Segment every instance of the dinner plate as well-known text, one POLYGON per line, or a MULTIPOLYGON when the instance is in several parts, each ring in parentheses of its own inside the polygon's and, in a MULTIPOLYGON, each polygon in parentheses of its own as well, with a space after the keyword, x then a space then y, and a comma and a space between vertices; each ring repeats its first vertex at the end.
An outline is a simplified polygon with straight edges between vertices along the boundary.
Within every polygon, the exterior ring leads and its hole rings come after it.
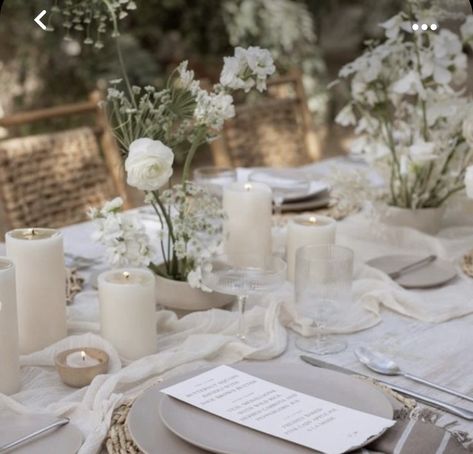
MULTIPOLYGON (((160 389, 182 381, 203 372, 200 370, 177 378, 150 389, 135 401, 130 411, 127 422, 131 436, 142 451, 148 454, 166 454, 170 453, 189 454, 205 453, 258 454, 269 452, 273 454, 314 454, 313 450, 247 428, 215 416, 160 393, 160 389)), ((364 381, 332 371, 314 368, 305 364, 277 365, 269 363, 250 363, 245 362, 231 366, 245 372, 304 393, 309 394, 342 405, 389 419, 393 417, 393 408, 386 396, 376 387, 364 381)))
POLYGON ((330 186, 326 183, 322 181, 318 180, 316 181, 311 181, 307 193, 303 195, 288 195, 284 197, 283 203, 291 203, 299 201, 302 201, 315 198, 315 197, 320 196, 330 191, 330 186))
MULTIPOLYGON (((83 440, 83 436, 79 429, 69 422, 67 425, 52 430, 5 452, 9 454, 42 454, 49 453, 76 454, 80 448, 83 440)), ((13 413, 5 410, 0 417, 0 446, 16 440, 54 422, 57 418, 47 415, 26 415, 13 413)))
POLYGON ((330 202, 330 194, 328 191, 316 197, 304 200, 287 202, 284 202, 281 207, 281 212, 289 212, 306 211, 318 209, 327 207, 330 202))
MULTIPOLYGON (((408 289, 426 289, 440 286, 449 282, 457 276, 457 272, 454 265, 448 261, 438 257, 434 262, 431 263, 402 275, 394 280, 401 286, 408 289)), ((427 256, 427 254, 423 256, 415 255, 389 255, 378 257, 367 262, 368 265, 378 269, 388 274, 396 271, 408 265, 418 261, 427 256)))

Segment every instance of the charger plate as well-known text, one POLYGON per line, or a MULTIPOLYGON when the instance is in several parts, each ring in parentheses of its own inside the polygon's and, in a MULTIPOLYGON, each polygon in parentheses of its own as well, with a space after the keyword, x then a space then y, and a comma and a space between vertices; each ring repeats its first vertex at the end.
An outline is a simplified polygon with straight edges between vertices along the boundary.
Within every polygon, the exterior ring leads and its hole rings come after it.
MULTIPOLYGON (((233 454, 260 454, 265 451, 274 454, 314 454, 313 450, 252 430, 210 414, 160 393, 160 389, 192 377, 204 371, 200 370, 179 377, 147 390, 132 406, 127 421, 130 434, 139 448, 147 454, 167 454, 171 453, 188 454, 218 453, 233 454)), ((304 393, 361 411, 389 419, 393 418, 393 407, 385 395, 373 385, 347 375, 302 364, 290 364, 254 363, 246 362, 231 366, 245 372, 304 393)))

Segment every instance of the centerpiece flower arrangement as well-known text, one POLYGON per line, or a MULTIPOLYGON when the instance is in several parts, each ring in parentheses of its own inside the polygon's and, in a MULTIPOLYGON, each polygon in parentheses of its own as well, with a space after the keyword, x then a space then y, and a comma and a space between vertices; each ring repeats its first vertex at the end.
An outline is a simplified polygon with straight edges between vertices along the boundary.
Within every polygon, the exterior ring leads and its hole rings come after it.
POLYGON ((267 50, 256 47, 243 48, 237 47, 233 56, 225 57, 219 83, 215 84, 210 91, 203 90, 184 60, 171 74, 164 88, 159 90, 152 86, 139 87, 131 85, 125 73, 122 79, 111 82, 105 107, 108 113, 114 134, 123 151, 128 184, 145 192, 145 199, 159 220, 163 228, 156 239, 164 263, 154 263, 158 247, 147 235, 141 221, 132 215, 120 212, 123 203, 121 199, 113 200, 100 209, 91 210, 91 217, 97 220, 98 229, 94 237, 106 247, 108 260, 115 266, 129 265, 148 266, 158 275, 176 281, 187 281, 193 287, 205 289, 201 282, 201 261, 218 249, 222 238, 221 231, 223 214, 218 201, 203 188, 190 181, 190 170, 192 161, 199 147, 216 138, 223 127, 225 121, 235 115, 232 93, 237 90, 248 92, 254 88, 260 91, 266 90, 266 80, 275 70, 271 55, 267 50), (178 184, 170 185, 170 179, 173 173, 174 151, 178 148, 185 149, 182 176, 178 184))
POLYGON ((380 170, 387 184, 383 197, 388 205, 412 210, 441 207, 454 194, 464 189, 464 176, 473 155, 473 113, 470 99, 464 95, 467 75, 467 56, 464 51, 464 46, 473 44, 473 16, 467 16, 458 34, 439 26, 436 21, 437 14, 430 10, 422 9, 417 2, 411 2, 409 11, 403 11, 380 25, 385 29, 385 38, 380 42, 368 42, 366 51, 358 58, 341 69, 338 79, 349 83, 351 98, 349 102, 338 114, 336 121, 343 126, 353 125, 357 136, 351 147, 353 153, 361 154, 366 160, 380 170))

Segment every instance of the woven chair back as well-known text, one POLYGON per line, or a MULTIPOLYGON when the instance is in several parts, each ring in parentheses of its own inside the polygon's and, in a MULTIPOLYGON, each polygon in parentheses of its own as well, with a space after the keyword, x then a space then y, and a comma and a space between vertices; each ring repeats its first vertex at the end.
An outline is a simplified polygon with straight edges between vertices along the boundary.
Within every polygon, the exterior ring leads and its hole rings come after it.
POLYGON ((61 132, 0 141, 0 194, 3 207, 6 228, 37 227, 59 227, 87 220, 86 210, 90 206, 98 206, 114 195, 114 187, 99 148, 96 136, 91 128, 85 127, 61 132))

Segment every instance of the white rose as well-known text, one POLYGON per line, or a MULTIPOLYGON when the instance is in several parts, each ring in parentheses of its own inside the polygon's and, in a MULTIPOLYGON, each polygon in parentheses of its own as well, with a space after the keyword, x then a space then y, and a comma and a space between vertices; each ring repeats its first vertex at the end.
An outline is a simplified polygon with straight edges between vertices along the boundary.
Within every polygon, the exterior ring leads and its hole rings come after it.
POLYGON ((462 132, 463 136, 470 147, 473 147, 473 111, 464 119, 462 127, 462 132))
POLYGON ((131 143, 128 156, 125 162, 125 169, 127 173, 127 182, 129 185, 145 191, 151 191, 158 190, 167 183, 173 172, 172 167, 174 156, 173 151, 159 140, 155 141, 147 138, 140 138, 131 143))
POLYGON ((466 193, 468 197, 469 198, 473 199, 473 166, 470 166, 466 169, 464 181, 466 189, 466 193))

